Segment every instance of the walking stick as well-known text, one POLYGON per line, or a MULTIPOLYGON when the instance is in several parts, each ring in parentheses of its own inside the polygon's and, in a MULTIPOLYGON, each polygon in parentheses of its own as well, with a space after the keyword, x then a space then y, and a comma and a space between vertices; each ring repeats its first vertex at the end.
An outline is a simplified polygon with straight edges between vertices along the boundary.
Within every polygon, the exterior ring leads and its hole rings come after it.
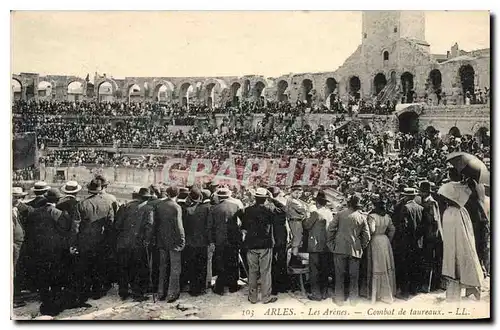
MULTIPOLYGON (((244 270, 247 277, 247 281, 249 279, 249 278, 248 272, 246 268, 243 260, 240 253, 238 253, 239 261, 243 267, 244 270)), ((248 283, 246 280, 245 282, 248 283)))
POLYGON ((148 264, 149 278, 149 286, 152 291, 153 297, 153 302, 156 303, 156 293, 153 285, 152 276, 152 270, 153 260, 152 255, 149 251, 148 247, 146 247, 146 252, 148 264))

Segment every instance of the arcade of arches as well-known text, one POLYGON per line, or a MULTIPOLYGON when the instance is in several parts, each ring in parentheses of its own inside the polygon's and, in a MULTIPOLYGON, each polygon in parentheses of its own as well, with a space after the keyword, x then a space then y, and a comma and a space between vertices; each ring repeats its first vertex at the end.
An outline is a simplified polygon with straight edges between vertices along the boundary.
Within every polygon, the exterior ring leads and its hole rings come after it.
POLYGON ((383 90, 387 83, 387 80, 385 74, 381 73, 377 73, 379 74, 376 74, 373 81, 374 83, 374 94, 377 95, 383 90))
POLYGON ((112 84, 107 81, 103 81, 98 87, 98 100, 101 102, 110 102, 114 100, 112 84))
POLYGON ((311 92, 313 88, 313 84, 311 80, 309 79, 303 79, 301 87, 303 88, 301 89, 302 101, 304 102, 309 106, 311 105, 312 101, 312 96, 310 92, 311 92))
POLYGON ((280 80, 278 83, 277 88, 278 86, 278 93, 277 95, 278 101, 284 102, 288 101, 288 96, 286 93, 286 92, 288 88, 288 82, 284 80, 280 80))
POLYGON ((326 81, 325 91, 325 95, 328 101, 327 103, 329 109, 333 109, 335 100, 335 94, 337 86, 337 81, 333 78, 328 78, 326 81))
POLYGON ((242 94, 241 88, 241 84, 237 82, 234 82, 231 86, 231 101, 233 106, 237 106, 239 104, 241 97, 241 92, 242 94))

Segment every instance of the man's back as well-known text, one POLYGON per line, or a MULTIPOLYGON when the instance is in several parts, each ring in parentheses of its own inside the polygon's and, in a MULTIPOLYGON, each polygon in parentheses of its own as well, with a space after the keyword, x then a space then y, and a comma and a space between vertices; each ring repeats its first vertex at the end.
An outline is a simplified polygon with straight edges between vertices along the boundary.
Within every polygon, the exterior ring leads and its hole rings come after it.
POLYGON ((338 214, 338 228, 334 243, 335 245, 334 253, 349 255, 354 257, 361 258, 363 248, 369 243, 369 232, 365 215, 358 211, 346 210, 338 214))
POLYGON ((157 244, 159 248, 167 249, 172 249, 181 245, 184 246, 185 242, 184 230, 182 222, 182 211, 181 206, 171 199, 167 199, 160 202, 156 205, 156 210, 158 223, 156 227, 157 229, 157 244))
POLYGON ((236 203, 224 200, 218 204, 213 206, 209 214, 209 225, 211 229, 211 241, 217 245, 232 245, 241 243, 241 237, 239 230, 237 218, 240 210, 240 208, 236 203))
POLYGON ((272 233, 273 213, 268 205, 260 204, 262 205, 255 204, 246 208, 242 219, 242 229, 246 230, 247 232, 244 244, 247 249, 263 249, 272 248, 274 244, 273 231, 272 233))
POLYGON ((104 235, 105 230, 111 226, 114 220, 114 211, 110 202, 101 195, 97 194, 89 197, 79 202, 75 216, 75 221, 77 224, 79 246, 82 251, 98 248, 105 236, 104 235))

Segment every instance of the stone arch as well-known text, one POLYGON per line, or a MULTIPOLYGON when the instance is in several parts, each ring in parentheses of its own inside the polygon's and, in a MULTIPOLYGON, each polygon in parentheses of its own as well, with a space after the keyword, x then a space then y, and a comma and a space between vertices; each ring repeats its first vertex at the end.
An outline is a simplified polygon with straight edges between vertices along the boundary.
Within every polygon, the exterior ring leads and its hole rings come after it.
POLYGON ((20 80, 15 78, 12 78, 11 83, 11 94, 12 100, 21 100, 22 98, 22 92, 23 86, 20 80))
POLYGON ((386 49, 384 52, 383 50, 383 61, 388 61, 389 59, 389 53, 386 49))
POLYGON ((403 102, 401 103, 413 103, 413 98, 414 92, 413 94, 414 86, 414 78, 413 74, 407 71, 405 71, 401 76, 401 81, 403 97, 403 102))
POLYGON ((373 83, 373 89, 374 95, 378 95, 385 87, 387 83, 387 80, 385 74, 381 72, 379 72, 374 76, 373 83))
POLYGON ((38 93, 38 97, 41 98, 45 99, 46 98, 50 98, 52 95, 52 91, 53 87, 51 82, 44 80, 43 80, 39 82, 37 88, 38 93))
POLYGON ((282 79, 278 81, 277 88, 277 100, 281 102, 285 102, 288 101, 288 91, 289 85, 288 81, 282 79))
POLYGON ((192 82, 189 81, 185 81, 180 84, 179 93, 178 98, 179 96, 179 102, 181 106, 185 106, 189 107, 189 105, 192 101, 191 99, 194 89, 192 82))
POLYGON ((325 98, 326 103, 328 107, 328 109, 333 109, 335 98, 335 96, 338 84, 335 78, 331 77, 330 77, 326 79, 325 84, 324 92, 325 98))
POLYGON ((361 81, 359 77, 357 76, 352 76, 349 78, 348 89, 349 95, 350 95, 356 99, 356 100, 360 99, 361 95, 360 93, 361 89, 361 81))
POLYGON ((81 81, 77 80, 72 80, 74 81, 69 82, 67 86, 67 96, 69 101, 78 101, 83 96, 84 92, 84 85, 81 81))
POLYGON ((452 127, 451 127, 448 133, 451 136, 457 137, 461 137, 461 133, 458 127, 454 126, 452 127))
POLYGON ((242 94, 242 87, 239 81, 235 81, 231 83, 231 102, 233 106, 238 106, 240 102, 242 94))
POLYGON ((135 82, 132 82, 128 84, 127 93, 128 102, 140 102, 142 98, 142 90, 139 84, 135 82))
POLYGON ((301 101, 305 102, 306 103, 308 107, 310 107, 312 103, 312 96, 311 92, 314 88, 313 80, 308 78, 302 80, 301 85, 301 101))
POLYGON ((205 80, 204 87, 205 85, 205 103, 211 108, 218 106, 221 101, 221 97, 223 92, 227 87, 226 83, 222 80, 218 79, 212 79, 205 80))
POLYGON ((175 87, 173 83, 169 81, 165 80, 158 80, 160 81, 155 81, 154 84, 153 97, 156 102, 165 103, 171 101, 172 101, 175 87))
POLYGON ((489 147, 491 142, 490 133, 489 129, 487 127, 481 126, 475 133, 474 135, 479 143, 484 145, 485 147, 489 147))
POLYGON ((114 80, 107 78, 101 78, 96 82, 95 86, 96 90, 96 94, 99 102, 106 101, 110 101, 114 100, 115 93, 116 93, 118 89, 119 89, 117 84, 114 80), (106 87, 106 91, 104 91, 104 88, 101 92, 101 88, 103 85, 104 83, 106 87))
POLYGON ((398 115, 398 119, 399 131, 403 133, 414 133, 418 132, 418 127, 419 115, 414 111, 404 111, 399 114, 398 115))
POLYGON ((442 87, 442 75, 440 70, 438 69, 434 69, 429 72, 428 83, 428 87, 429 93, 435 94, 439 104, 441 99, 442 87))
POLYGON ((474 96, 475 86, 474 88, 475 80, 475 71, 472 65, 468 64, 465 64, 460 67, 458 71, 459 79, 462 87, 464 102, 467 96, 468 92, 472 101, 473 100, 475 95, 474 96))

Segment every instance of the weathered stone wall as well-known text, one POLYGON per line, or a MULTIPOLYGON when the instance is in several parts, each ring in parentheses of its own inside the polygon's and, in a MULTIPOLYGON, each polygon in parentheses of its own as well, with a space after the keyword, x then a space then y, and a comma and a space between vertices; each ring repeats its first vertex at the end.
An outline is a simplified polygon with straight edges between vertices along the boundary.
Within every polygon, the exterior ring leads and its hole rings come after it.
POLYGON ((425 130, 427 127, 432 126, 443 134, 448 134, 448 133, 452 127, 457 127, 460 131, 461 134, 468 134, 475 135, 482 126, 490 130, 491 128, 490 107, 486 105, 475 105, 473 106, 443 106, 426 108, 419 118, 419 126, 421 130, 425 130))

